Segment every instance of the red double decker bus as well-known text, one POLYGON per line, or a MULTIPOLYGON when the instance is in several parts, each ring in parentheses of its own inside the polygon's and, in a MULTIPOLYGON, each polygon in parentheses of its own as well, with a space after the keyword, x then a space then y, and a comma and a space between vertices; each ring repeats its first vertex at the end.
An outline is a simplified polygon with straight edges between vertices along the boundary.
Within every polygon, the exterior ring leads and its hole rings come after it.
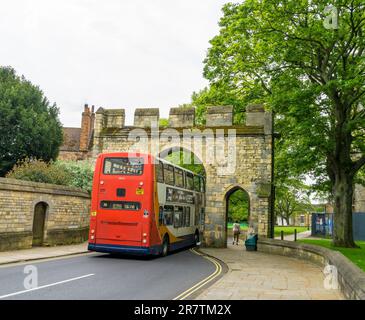
POLYGON ((167 255, 168 251, 199 244, 204 220, 205 196, 205 183, 203 177, 166 161, 147 154, 112 153, 99 155, 96 162, 93 184, 89 239, 88 249, 92 251, 112 253, 167 255))

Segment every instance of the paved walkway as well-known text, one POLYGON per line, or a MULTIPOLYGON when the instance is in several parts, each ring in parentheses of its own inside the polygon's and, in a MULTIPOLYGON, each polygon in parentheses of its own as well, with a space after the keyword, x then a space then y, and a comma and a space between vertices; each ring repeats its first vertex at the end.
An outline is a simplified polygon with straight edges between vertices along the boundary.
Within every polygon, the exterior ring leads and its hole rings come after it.
POLYGON ((29 249, 12 251, 0 252, 0 265, 4 264, 42 259, 71 255, 75 254, 88 252, 87 247, 87 242, 82 244, 62 246, 52 247, 37 247, 29 249))
POLYGON ((258 299, 265 300, 308 300, 313 299, 318 300, 331 300, 344 299, 338 290, 326 290, 323 286, 324 277, 321 268, 309 262, 292 258, 267 254, 259 252, 248 252, 243 248, 242 241, 239 246, 234 246, 229 244, 227 249, 217 249, 209 248, 201 249, 202 251, 223 261, 229 266, 229 272, 196 298, 203 299, 214 300, 218 299, 229 300, 254 300, 258 299))

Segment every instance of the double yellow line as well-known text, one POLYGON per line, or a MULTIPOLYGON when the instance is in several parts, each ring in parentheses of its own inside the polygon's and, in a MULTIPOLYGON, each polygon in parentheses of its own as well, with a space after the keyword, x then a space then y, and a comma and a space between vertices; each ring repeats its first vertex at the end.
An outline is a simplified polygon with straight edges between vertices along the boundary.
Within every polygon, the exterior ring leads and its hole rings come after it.
POLYGON ((190 251, 197 255, 200 255, 214 264, 216 268, 214 272, 212 274, 196 284, 192 287, 188 289, 173 299, 174 300, 183 300, 187 298, 201 288, 216 278, 221 274, 222 270, 222 268, 220 264, 213 259, 207 256, 201 254, 193 249, 190 249, 190 251))

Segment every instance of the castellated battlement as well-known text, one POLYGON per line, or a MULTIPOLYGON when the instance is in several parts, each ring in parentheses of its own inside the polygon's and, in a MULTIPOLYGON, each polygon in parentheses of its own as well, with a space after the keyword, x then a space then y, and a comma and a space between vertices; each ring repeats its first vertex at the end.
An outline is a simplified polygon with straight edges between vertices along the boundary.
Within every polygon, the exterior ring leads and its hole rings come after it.
MULTIPOLYGON (((96 119, 95 128, 97 132, 103 129, 120 129, 125 128, 125 109, 109 109, 99 108, 96 114, 96 119)), ((233 106, 208 106, 206 113, 206 127, 233 127, 233 106)), ((271 113, 265 111, 264 106, 255 104, 247 106, 246 111, 246 123, 242 126, 251 127, 264 127, 265 130, 265 134, 270 134, 272 129, 271 118, 271 113)), ((171 108, 169 114, 169 127, 174 128, 191 128, 195 126, 196 111, 194 107, 184 107, 182 108, 171 108)), ((133 127, 148 128, 159 123, 160 116, 158 108, 136 108, 134 115, 134 120, 133 127)))
POLYGON ((150 125, 157 125, 159 121, 159 109, 157 108, 138 108, 135 110, 134 117, 134 126, 137 127, 148 128, 152 126, 150 125))
POLYGON ((189 108, 172 108, 170 109, 169 118, 169 126, 173 128, 184 128, 193 127, 195 124, 195 108, 191 107, 189 108))
POLYGON ((206 117, 206 125, 210 127, 219 126, 232 126, 233 122, 233 107, 231 106, 211 106, 207 108, 206 117))

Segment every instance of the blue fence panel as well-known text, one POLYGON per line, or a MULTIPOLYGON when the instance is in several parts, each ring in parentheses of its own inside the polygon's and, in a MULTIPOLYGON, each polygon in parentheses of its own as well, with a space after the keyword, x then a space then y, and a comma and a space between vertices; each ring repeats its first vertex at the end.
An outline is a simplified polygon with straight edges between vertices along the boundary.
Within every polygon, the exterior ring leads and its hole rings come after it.
MULTIPOLYGON (((333 214, 327 213, 312 213, 312 236, 327 237, 332 237, 333 231, 333 214)), ((353 213, 353 235, 355 241, 365 241, 365 213, 355 212, 357 213, 353 213)))
POLYGON ((354 240, 357 241, 365 241, 365 214, 364 212, 358 213, 360 212, 357 212, 353 214, 353 228, 354 240))

